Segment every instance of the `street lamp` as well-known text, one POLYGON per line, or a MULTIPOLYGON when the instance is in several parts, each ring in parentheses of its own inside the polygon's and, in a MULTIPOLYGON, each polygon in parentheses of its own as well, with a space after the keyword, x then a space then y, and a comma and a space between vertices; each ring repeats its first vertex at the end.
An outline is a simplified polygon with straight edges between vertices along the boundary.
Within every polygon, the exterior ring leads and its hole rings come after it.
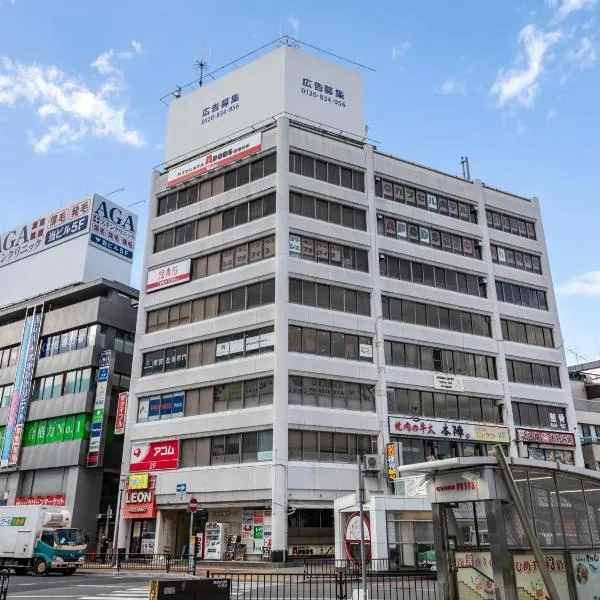
POLYGON ((361 570, 361 574, 362 600, 367 600, 366 591, 366 563, 365 542, 364 519, 364 481, 362 465, 363 461, 363 456, 359 454, 357 456, 358 480, 358 498, 359 508, 360 530, 360 548, 361 570))

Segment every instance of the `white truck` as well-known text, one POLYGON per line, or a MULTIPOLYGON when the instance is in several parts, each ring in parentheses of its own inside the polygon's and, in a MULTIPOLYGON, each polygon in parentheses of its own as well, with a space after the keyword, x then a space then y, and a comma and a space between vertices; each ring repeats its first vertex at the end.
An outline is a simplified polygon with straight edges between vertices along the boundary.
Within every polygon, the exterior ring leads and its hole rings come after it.
POLYGON ((59 571, 67 575, 72 575, 78 567, 83 564, 87 545, 81 530, 70 527, 71 523, 71 515, 70 511, 44 506, 1 506, 0 511, 0 568, 11 568, 18 574, 25 574, 31 569, 36 576, 45 576, 51 571, 59 571))

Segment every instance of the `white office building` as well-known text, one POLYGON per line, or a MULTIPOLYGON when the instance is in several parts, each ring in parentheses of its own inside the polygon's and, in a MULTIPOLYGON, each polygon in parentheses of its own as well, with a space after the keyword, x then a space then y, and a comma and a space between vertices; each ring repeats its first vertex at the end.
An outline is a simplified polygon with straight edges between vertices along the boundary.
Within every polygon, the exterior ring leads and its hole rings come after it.
MULTIPOLYGON (((123 474, 141 474, 131 480, 131 489, 149 488, 143 498, 126 490, 119 546, 129 551, 180 552, 188 540, 187 500, 194 496, 207 514, 196 522, 195 532, 204 529, 204 521, 224 523, 249 558, 331 554, 333 545, 333 500, 356 489, 356 454, 379 455, 379 476, 368 479, 373 490, 390 491, 384 460, 387 442, 399 441, 403 463, 456 456, 482 455, 499 442, 511 455, 581 464, 581 455, 538 199, 508 193, 383 153, 365 138, 362 78, 356 71, 285 45, 170 102, 165 164, 155 172, 150 202, 143 277, 147 284, 140 296, 123 474)), ((394 520, 410 522, 414 515, 395 515, 394 520)))

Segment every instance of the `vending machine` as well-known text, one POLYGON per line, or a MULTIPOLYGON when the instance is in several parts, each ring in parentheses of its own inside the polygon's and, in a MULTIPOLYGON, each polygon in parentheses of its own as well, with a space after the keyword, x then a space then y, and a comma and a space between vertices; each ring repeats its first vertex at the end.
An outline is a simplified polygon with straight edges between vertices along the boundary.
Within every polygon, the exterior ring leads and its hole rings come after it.
POLYGON ((204 559, 207 560, 223 560, 227 545, 228 523, 207 522, 205 528, 204 559))

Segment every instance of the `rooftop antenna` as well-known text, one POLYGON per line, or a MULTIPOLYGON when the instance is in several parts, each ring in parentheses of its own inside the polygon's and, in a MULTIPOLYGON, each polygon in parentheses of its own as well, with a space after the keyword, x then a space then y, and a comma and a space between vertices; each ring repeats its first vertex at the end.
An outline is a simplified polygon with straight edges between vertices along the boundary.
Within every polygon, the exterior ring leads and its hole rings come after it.
POLYGON ((463 174, 463 178, 470 181, 471 180, 470 171, 469 160, 468 156, 461 156, 461 163, 463 174))
POLYGON ((204 78, 205 71, 209 65, 205 58, 203 52, 200 59, 195 61, 195 65, 197 69, 199 69, 200 74, 198 82, 200 87, 202 87, 204 78))
POLYGON ((277 40, 277 44, 295 48, 300 46, 300 45, 299 41, 292 37, 287 34, 284 34, 277 40))

